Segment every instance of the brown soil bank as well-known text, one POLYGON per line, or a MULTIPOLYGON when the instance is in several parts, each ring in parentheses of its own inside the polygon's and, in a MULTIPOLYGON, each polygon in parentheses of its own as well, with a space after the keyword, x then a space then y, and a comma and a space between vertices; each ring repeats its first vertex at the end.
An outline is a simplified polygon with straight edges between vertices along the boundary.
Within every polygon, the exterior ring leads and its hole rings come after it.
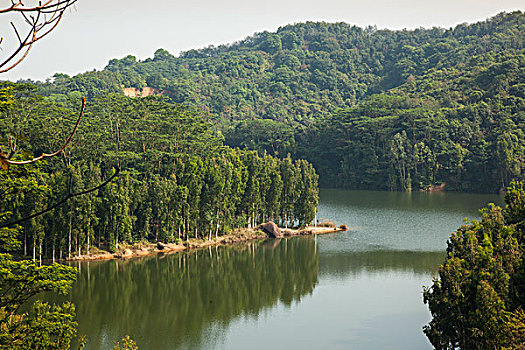
MULTIPOLYGON (((122 258, 125 259, 161 253, 171 253, 186 250, 203 248, 210 246, 231 244, 244 242, 254 240, 271 238, 268 234, 259 229, 244 229, 233 231, 232 233, 207 240, 192 238, 179 244, 171 243, 140 243, 133 245, 127 245, 123 244, 119 246, 119 251, 115 253, 99 250, 92 253, 73 257, 67 261, 101 260, 118 259, 122 258)), ((282 236, 286 237, 324 234, 345 231, 348 229, 343 225, 340 227, 310 227, 298 229, 281 229, 282 236)))

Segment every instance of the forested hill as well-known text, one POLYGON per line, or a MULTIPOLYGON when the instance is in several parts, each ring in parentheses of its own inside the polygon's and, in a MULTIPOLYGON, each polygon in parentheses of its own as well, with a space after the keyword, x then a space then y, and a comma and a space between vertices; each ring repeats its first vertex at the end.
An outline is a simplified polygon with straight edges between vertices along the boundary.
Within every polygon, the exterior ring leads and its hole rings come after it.
POLYGON ((280 28, 274 33, 259 33, 234 44, 187 51, 176 57, 162 49, 157 50, 153 58, 138 62, 134 56, 111 60, 103 71, 92 71, 72 77, 56 74, 52 83, 39 84, 41 93, 57 101, 66 100, 68 96, 85 95, 92 98, 108 91, 122 93, 124 88, 142 89, 167 95, 175 102, 196 106, 208 112, 223 133, 229 145, 252 148, 283 156, 287 153, 313 161, 325 186, 402 190, 426 188, 446 181, 448 189, 472 191, 496 191, 512 178, 520 177, 524 163, 523 113, 525 101, 524 84, 525 14, 518 12, 500 14, 483 22, 459 25, 452 29, 378 30, 373 27, 361 28, 344 23, 301 23, 280 28))
POLYGON ((523 50, 524 44, 525 16, 519 12, 508 14, 503 13, 484 22, 468 25, 460 25, 448 31, 440 28, 396 31, 380 30, 370 27, 364 29, 344 23, 319 23, 309 22, 281 27, 276 33, 262 32, 234 44, 182 52, 178 58, 162 49, 156 51, 153 58, 140 61, 130 55, 122 59, 112 59, 103 71, 87 72, 71 78, 61 74, 55 75, 54 83, 42 89, 48 94, 66 94, 77 91, 89 98, 107 91, 120 92, 126 87, 142 88, 151 87, 161 90, 177 102, 203 106, 222 119, 242 119, 261 118, 281 121, 314 118, 345 106, 349 106, 369 95, 401 85, 411 77, 420 75, 432 68, 439 69, 468 65, 472 57, 489 52, 495 53, 523 50))

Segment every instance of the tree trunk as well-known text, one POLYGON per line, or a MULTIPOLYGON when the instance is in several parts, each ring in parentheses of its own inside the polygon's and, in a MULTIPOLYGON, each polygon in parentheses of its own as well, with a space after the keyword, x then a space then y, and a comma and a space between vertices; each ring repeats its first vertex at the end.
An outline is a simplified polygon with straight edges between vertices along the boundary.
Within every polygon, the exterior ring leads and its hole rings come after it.
POLYGON ((72 220, 71 215, 70 213, 69 220, 69 227, 68 244, 68 258, 71 258, 71 251, 72 245, 71 247, 71 242, 72 236, 71 238, 72 232, 72 220))
POLYGON ((115 251, 118 251, 118 237, 119 225, 117 221, 117 225, 115 233, 115 251))
POLYGON ((99 232, 98 243, 98 247, 100 250, 101 246, 101 237, 106 235, 107 223, 105 223, 104 226, 102 236, 99 232))

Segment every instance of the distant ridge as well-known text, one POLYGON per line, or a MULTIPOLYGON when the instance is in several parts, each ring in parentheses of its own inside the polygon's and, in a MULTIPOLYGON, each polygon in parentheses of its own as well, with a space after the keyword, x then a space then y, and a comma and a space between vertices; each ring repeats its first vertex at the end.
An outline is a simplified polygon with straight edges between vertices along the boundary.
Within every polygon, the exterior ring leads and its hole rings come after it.
POLYGON ((76 76, 56 75, 52 83, 38 83, 41 94, 61 100, 73 94, 85 95, 91 99, 109 92, 122 94, 123 88, 160 91, 172 102, 195 106, 213 120, 230 146, 255 149, 279 156, 303 157, 313 162, 321 176, 321 184, 332 187, 410 190, 427 190, 446 182, 448 190, 496 192, 513 178, 521 178, 525 172, 522 135, 525 91, 524 84, 525 16, 523 12, 501 13, 484 21, 471 24, 461 24, 449 29, 437 28, 405 30, 379 30, 374 27, 361 28, 345 23, 309 22, 283 26, 275 32, 257 33, 233 44, 185 51, 177 57, 161 48, 152 57, 139 62, 133 55, 110 60, 104 70, 88 72, 76 76), (392 142, 399 142, 397 156, 392 142), (516 134, 505 134, 505 130, 516 130, 516 134))

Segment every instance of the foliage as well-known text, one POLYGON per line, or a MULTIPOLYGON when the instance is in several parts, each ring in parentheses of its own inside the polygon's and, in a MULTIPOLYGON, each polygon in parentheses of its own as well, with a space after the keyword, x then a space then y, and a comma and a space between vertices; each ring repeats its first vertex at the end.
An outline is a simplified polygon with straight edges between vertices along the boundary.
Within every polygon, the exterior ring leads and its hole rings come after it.
MULTIPOLYGON (((59 157, 34 165, 12 167, 0 173, 1 189, 10 196, 0 199, 3 223, 27 216, 62 199, 68 193, 80 191, 100 183, 117 164, 124 169, 118 179, 84 196, 75 197, 45 215, 23 222, 20 226, 1 229, 5 236, 2 247, 24 257, 32 254, 33 260, 14 261, 9 255, 2 255, 0 260, 3 298, 0 302, 2 308, 2 340, 25 347, 67 348, 75 334, 74 307, 68 304, 59 306, 37 303, 28 311, 17 317, 16 312, 32 296, 44 291, 66 292, 75 278, 75 270, 62 265, 38 266, 35 261, 45 259, 60 259, 89 252, 93 244, 116 252, 121 243, 152 241, 177 242, 192 237, 211 239, 239 227, 256 227, 261 221, 271 219, 288 226, 306 225, 313 221, 318 201, 317 174, 310 163, 288 157, 282 160, 252 151, 244 151, 224 146, 220 134, 213 131, 210 123, 194 108, 170 103, 163 97, 132 99, 111 93, 92 100, 74 139, 59 157), (31 340, 26 339, 28 333, 36 334, 31 340)), ((36 94, 30 84, 9 84, 12 99, 11 106, 4 110, 0 122, 3 145, 16 142, 15 157, 22 159, 62 144, 75 120, 75 104, 69 101, 62 105, 36 94), (32 108, 26 112, 30 100, 32 108)), ((117 345, 121 348, 135 348, 134 342, 126 338, 117 345)))
POLYGON ((320 123, 318 128, 309 139, 310 146, 299 153, 312 162, 321 175, 322 183, 343 187, 400 190, 418 189, 423 191, 443 182, 451 190, 496 192, 509 184, 512 179, 523 179, 525 167, 525 135, 523 131, 523 111, 525 100, 520 88, 525 77, 525 50, 499 54, 490 53, 473 57, 464 66, 450 69, 434 70, 386 93, 374 95, 351 108, 340 111, 320 123), (338 165, 338 171, 332 171, 338 165), (501 77, 495 80, 494 75, 501 77))
POLYGON ((49 291, 54 291, 60 293, 65 293, 70 289, 71 285, 75 278, 76 269, 64 265, 56 264, 45 266, 38 266, 33 262, 28 260, 14 261, 9 254, 1 254, 0 257, 0 283, 1 289, 0 306, 5 312, 7 317, 13 315, 20 307, 24 303, 40 292, 49 291))
MULTIPOLYGON (((19 251, 21 245, 19 239, 23 228, 19 226, 0 227, 0 347, 14 349, 62 349, 70 347, 70 343, 76 333, 76 323, 74 319, 74 306, 68 303, 61 305, 52 305, 38 301, 31 305, 29 311, 20 312, 20 308, 39 293, 49 291, 67 293, 76 277, 76 269, 58 264, 46 266, 38 266, 34 260, 17 260, 5 252, 19 251)), ((31 202, 33 206, 41 204, 42 199, 48 192, 49 188, 43 180, 45 175, 38 166, 29 165, 25 166, 4 167, 0 172, 0 219, 10 222, 14 216, 24 215, 23 202, 31 202)), ((18 157, 31 156, 25 152, 19 152, 19 148, 27 140, 22 132, 23 128, 19 118, 11 118, 15 99, 19 101, 19 106, 26 104, 30 86, 9 84, 0 89, 0 104, 4 118, 2 120, 3 134, 2 147, 7 143, 11 156, 18 157)), ((33 256, 37 245, 43 238, 42 226, 35 220, 30 220, 25 232, 33 232, 33 256)))
POLYGON ((445 183, 448 190, 498 192, 514 178, 522 178, 525 161, 525 138, 523 132, 525 98, 524 47, 525 14, 517 12, 502 13, 485 21, 447 29, 437 28, 394 31, 361 28, 344 23, 309 22, 283 26, 274 33, 259 33, 233 44, 187 51, 176 57, 160 48, 152 58, 141 61, 132 56, 111 60, 104 70, 87 72, 73 77, 57 74, 52 82, 38 84, 41 93, 53 100, 68 104, 68 98, 81 94, 92 99, 110 92, 122 93, 123 87, 139 89, 147 88, 176 102, 202 109, 225 137, 226 144, 284 157, 289 153, 295 159, 302 158, 314 163, 324 186, 366 189, 423 190, 445 183))
POLYGON ((116 350, 137 350, 138 348, 134 340, 129 337, 130 336, 125 336, 121 341, 116 343, 113 349, 116 350))
POLYGON ((522 308, 525 304, 525 265, 523 259, 525 244, 523 233, 525 218, 522 214, 524 209, 522 198, 524 194, 523 184, 513 182, 506 195, 507 205, 505 211, 493 205, 481 211, 482 220, 463 225, 448 241, 447 258, 439 270, 439 279, 436 279, 431 287, 424 290, 424 300, 429 306, 433 318, 423 330, 436 349, 480 349, 499 348, 520 349, 523 343, 525 325, 522 308))
POLYGON ((70 348, 72 340, 76 333, 77 324, 74 320, 75 312, 74 306, 68 302, 61 305, 52 305, 37 300, 31 307, 31 311, 20 315, 11 315, 8 321, 3 320, 0 324, 0 345, 3 348, 26 350, 39 349, 54 349, 58 350, 70 348))
MULTIPOLYGON (((317 174, 310 163, 300 160, 294 161, 289 157, 280 160, 265 153, 235 149, 223 145, 221 134, 214 131, 205 114, 194 108, 170 103, 163 97, 150 97, 134 99, 115 94, 107 94, 90 102, 77 134, 60 158, 49 160, 39 171, 42 192, 22 191, 18 196, 19 200, 4 202, 2 209, 22 217, 42 209, 45 203, 56 203, 68 193, 92 187, 105 179, 117 164, 123 169, 119 178, 100 189, 83 196, 73 198, 51 212, 23 224, 18 237, 24 245, 19 252, 27 256, 31 250, 34 259, 47 257, 53 260, 89 252, 93 245, 113 251, 119 250, 119 244, 149 241, 173 242, 191 237, 211 239, 240 227, 255 227, 263 221, 273 220, 284 226, 305 226, 313 221, 318 203, 317 174)), ((13 96, 12 119, 18 120, 25 137, 23 147, 36 154, 61 144, 75 118, 73 105, 71 110, 38 95, 32 96, 32 113, 28 116, 21 113, 25 101, 31 94, 13 96)))

